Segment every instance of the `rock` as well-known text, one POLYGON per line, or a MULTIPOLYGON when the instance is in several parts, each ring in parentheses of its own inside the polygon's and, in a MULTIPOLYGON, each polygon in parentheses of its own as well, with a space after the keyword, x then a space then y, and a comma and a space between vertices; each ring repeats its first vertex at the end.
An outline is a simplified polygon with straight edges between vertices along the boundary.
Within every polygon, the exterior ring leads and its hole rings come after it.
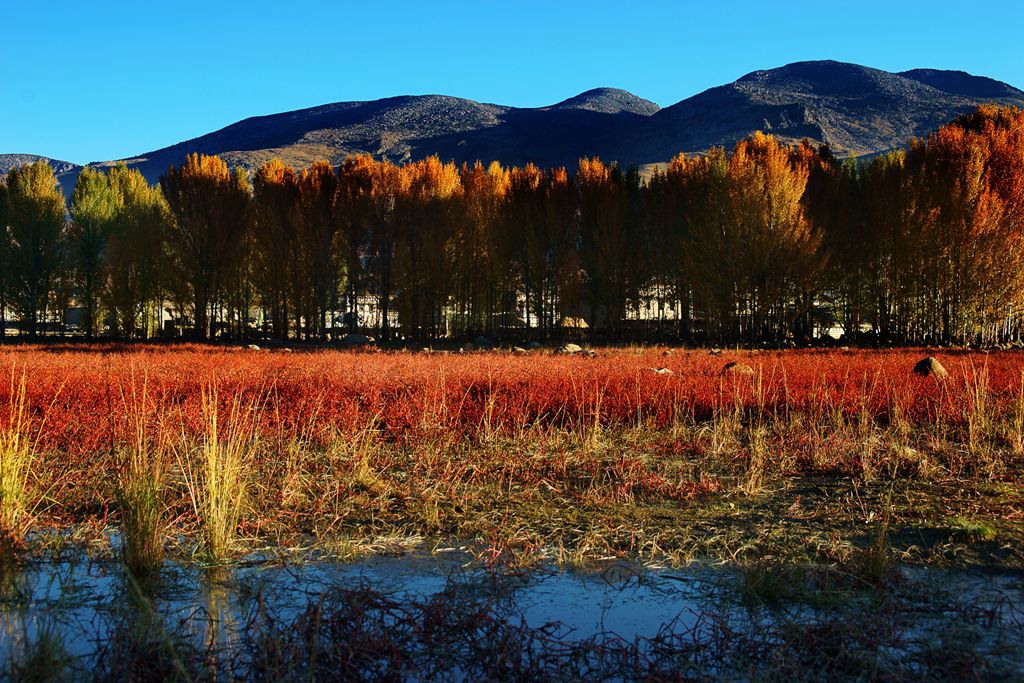
POLYGON ((484 336, 478 336, 474 342, 476 348, 483 350, 488 350, 494 348, 494 343, 488 338, 484 336))
POLYGON ((527 349, 526 349, 522 347, 516 346, 512 348, 512 352, 518 354, 520 354, 527 353, 527 349))
POLYGON ((563 317, 559 324, 560 327, 564 329, 587 329, 590 327, 584 318, 580 317, 574 317, 566 316, 568 317, 563 317))
POLYGON ((730 361, 723 366, 722 376, 729 375, 744 375, 751 376, 755 374, 755 370, 749 365, 736 361, 730 361))
POLYGON ((708 353, 713 356, 722 355, 723 351, 721 349, 715 348, 711 348, 708 353))
POLYGON ((657 368, 650 368, 655 374, 664 375, 672 375, 675 373, 671 369, 663 367, 657 368))
POLYGON ((467 342, 461 347, 460 351, 465 352, 470 352, 476 350, 476 346, 471 342, 467 342))
POLYGON ((342 338, 343 343, 349 346, 364 346, 373 343, 373 338, 366 335, 354 333, 349 333, 342 338))
POLYGON ((945 379, 949 376, 948 372, 936 358, 930 356, 919 360, 912 370, 914 374, 925 377, 932 376, 939 380, 945 379))
POLYGON ((544 348, 543 347, 541 343, 537 341, 533 341, 528 344, 527 348, 530 350, 538 350, 542 348, 544 348))
POLYGON ((584 350, 580 353, 588 358, 594 358, 598 355, 597 354, 596 352, 590 349, 586 349, 588 350, 584 350))
POLYGON ((251 344, 246 347, 250 351, 260 351, 261 347, 255 344, 251 344))
POLYGON ((667 357, 673 355, 673 351, 671 350, 665 350, 662 352, 662 356, 667 357))
POLYGON ((285 353, 292 353, 293 351, 293 349, 286 347, 280 349, 280 352, 285 353))
POLYGON ((564 344, 558 349, 559 353, 570 354, 575 354, 580 353, 583 349, 578 344, 571 343, 564 344))

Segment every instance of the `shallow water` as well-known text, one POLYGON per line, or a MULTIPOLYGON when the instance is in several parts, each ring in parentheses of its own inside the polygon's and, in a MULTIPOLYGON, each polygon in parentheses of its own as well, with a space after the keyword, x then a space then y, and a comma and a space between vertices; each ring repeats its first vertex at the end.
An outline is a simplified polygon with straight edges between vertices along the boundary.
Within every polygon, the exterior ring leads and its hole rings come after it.
MULTIPOLYGON (((424 603, 445 594, 444 609, 455 609, 467 599, 472 607, 485 603, 492 614, 562 641, 650 641, 668 633, 695 633, 710 619, 732 633, 767 623, 845 618, 841 611, 852 608, 870 612, 877 597, 871 592, 843 594, 844 605, 801 601, 767 607, 752 602, 741 572, 721 568, 653 569, 623 561, 607 562, 586 571, 566 571, 548 565, 526 571, 504 571, 483 567, 464 551, 438 553, 416 552, 395 556, 376 556, 349 563, 312 558, 297 564, 255 556, 232 566, 208 569, 192 564, 169 562, 142 599, 137 599, 122 566, 114 560, 92 560, 83 552, 59 562, 30 561, 0 579, 0 671, 6 671, 19 653, 47 634, 56 637, 78 671, 88 671, 114 636, 145 614, 155 616, 146 626, 185 636, 221 652, 243 647, 256 620, 271 615, 275 623, 290 623, 337 590, 368 589, 400 604, 424 603)), ((938 569, 903 568, 897 582, 902 593, 896 644, 927 643, 953 623, 970 624, 981 646, 1011 654, 1024 652, 1024 583, 1020 576, 996 576, 938 569)))
MULTIPOLYGON (((562 634, 578 639, 604 634, 626 638, 653 637, 666 623, 691 623, 722 579, 714 570, 662 573, 625 562, 612 562, 592 572, 561 571, 550 566, 512 573, 484 569, 461 552, 435 554, 416 553, 400 556, 374 556, 355 562, 313 561, 295 564, 253 560, 234 566, 208 569, 169 562, 150 596, 152 608, 170 622, 191 621, 211 625, 228 641, 234 625, 244 622, 258 600, 266 611, 285 619, 296 615, 334 588, 366 588, 400 599, 424 600, 456 584, 461 591, 484 595, 509 607, 509 612, 533 629, 558 622, 562 634)), ((43 629, 56 629, 72 657, 89 657, 126 604, 129 588, 123 567, 115 561, 92 561, 84 558, 59 563, 31 562, 7 580, 0 604, 0 633, 3 639, 36 638, 43 629)))

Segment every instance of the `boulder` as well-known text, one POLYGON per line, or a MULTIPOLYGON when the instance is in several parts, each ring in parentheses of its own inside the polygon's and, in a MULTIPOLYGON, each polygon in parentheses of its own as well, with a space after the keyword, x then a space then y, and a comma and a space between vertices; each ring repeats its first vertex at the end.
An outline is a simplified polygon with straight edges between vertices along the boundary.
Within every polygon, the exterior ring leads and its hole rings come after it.
POLYGON ((559 326, 564 329, 571 329, 575 330, 582 329, 587 329, 590 327, 584 318, 580 317, 574 317, 566 316, 561 319, 559 326))
POLYGON ((530 350, 538 350, 542 348, 543 348, 543 346, 540 342, 536 341, 533 341, 528 344, 527 348, 530 350))
POLYGON ((261 347, 255 344, 249 344, 246 348, 250 351, 260 351, 261 347))
POLYGON ((564 344, 558 349, 559 353, 568 354, 576 354, 581 353, 583 349, 578 344, 571 343, 564 344))
POLYGON ((527 353, 527 349, 526 349, 522 347, 516 346, 512 348, 512 352, 518 354, 522 354, 527 353))
POLYGON ((664 375, 672 375, 675 373, 671 369, 663 367, 656 368, 650 368, 655 374, 664 375))
POLYGON ((913 373, 923 377, 933 377, 938 380, 946 379, 949 375, 948 371, 944 367, 936 358, 929 356, 918 361, 913 368, 913 373))
POLYGON ((478 336, 474 342, 475 346, 479 349, 484 350, 492 349, 494 347, 494 343, 488 337, 482 336, 478 336))
POLYGON ((597 356, 596 352, 590 349, 586 349, 581 352, 581 354, 588 358, 594 358, 597 356))
POLYGON ((373 343, 373 338, 366 335, 354 333, 349 333, 342 338, 343 343, 349 346, 364 346, 373 343))
POLYGON ((735 361, 730 361, 723 366, 722 376, 731 375, 744 375, 751 376, 755 374, 755 370, 750 366, 741 362, 735 361))
POLYGON ((467 342, 463 344, 460 350, 463 352, 470 352, 476 350, 476 346, 471 342, 467 342))

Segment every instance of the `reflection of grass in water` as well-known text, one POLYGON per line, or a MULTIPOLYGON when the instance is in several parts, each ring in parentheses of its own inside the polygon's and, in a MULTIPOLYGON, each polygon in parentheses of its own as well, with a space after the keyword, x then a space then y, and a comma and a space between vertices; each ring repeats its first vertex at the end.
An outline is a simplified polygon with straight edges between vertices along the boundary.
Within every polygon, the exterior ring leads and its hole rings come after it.
POLYGON ((25 616, 27 608, 31 605, 31 595, 28 584, 28 576, 19 562, 15 561, 12 556, 0 555, 0 642, 8 644, 7 652, 0 651, 0 657, 7 656, 9 660, 13 660, 15 656, 14 648, 19 639, 23 639, 26 632, 25 616))
POLYGON ((204 619, 204 643, 206 648, 212 651, 230 650, 241 641, 241 619, 232 596, 235 592, 233 575, 227 567, 214 567, 207 570, 201 579, 203 600, 203 610, 196 613, 201 623, 204 619))
MULTIPOLYGON (((6 653, 8 665, 7 677, 10 681, 45 682, 61 680, 65 675, 70 659, 65 649, 63 640, 57 626, 50 621, 37 626, 34 638, 21 637, 10 643, 10 650, 6 653)), ((22 636, 28 632, 28 624, 22 623, 22 636)))
POLYGON ((111 681, 134 680, 192 681, 200 678, 202 654, 188 638, 177 632, 181 625, 167 620, 157 610, 160 591, 167 588, 155 574, 149 574, 138 579, 129 572, 125 577, 122 609, 114 611, 116 621, 111 626, 110 638, 100 644, 96 658, 98 679, 111 681))
MULTIPOLYGON (((923 579, 908 578, 879 587, 830 567, 793 567, 781 563, 758 570, 770 583, 753 602, 743 600, 743 577, 726 570, 714 591, 695 603, 693 590, 657 592, 661 596, 687 601, 687 618, 673 622, 651 637, 632 639, 628 633, 587 635, 555 624, 523 624, 521 607, 535 583, 530 572, 482 571, 456 575, 436 594, 404 596, 336 577, 310 592, 309 574, 281 570, 273 580, 221 566, 212 573, 186 573, 179 580, 198 581, 200 606, 187 619, 177 608, 161 613, 161 595, 180 595, 178 585, 143 586, 128 577, 126 609, 110 612, 119 620, 91 669, 103 680, 193 679, 257 677, 263 680, 343 680, 373 673, 382 679, 422 676, 492 679, 671 678, 673 672, 686 671, 696 679, 742 676, 756 669, 770 679, 799 679, 818 674, 830 680, 858 680, 865 670, 875 670, 882 678, 947 680, 1000 676, 1022 663, 1005 646, 1024 645, 1024 634, 1009 631, 983 606, 970 606, 975 597, 944 583, 945 573, 928 572, 923 579), (308 595, 296 612, 291 601, 264 603, 260 595, 308 595), (952 613, 964 637, 941 640, 952 613)), ((46 653, 59 653, 52 638, 31 646, 33 661, 50 662, 46 653)), ((655 590, 676 584, 648 573, 640 583, 655 590)), ((597 575, 578 578, 592 586, 605 583, 597 575)), ((613 562, 603 573, 621 568, 613 562)))

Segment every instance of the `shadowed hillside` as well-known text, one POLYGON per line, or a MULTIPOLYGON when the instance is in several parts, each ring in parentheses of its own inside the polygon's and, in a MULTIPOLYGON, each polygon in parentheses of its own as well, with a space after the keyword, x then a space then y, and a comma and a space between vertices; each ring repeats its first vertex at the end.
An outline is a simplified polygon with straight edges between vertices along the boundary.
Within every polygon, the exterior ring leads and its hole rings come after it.
MULTIPOLYGON (((436 154, 443 159, 463 162, 499 160, 507 164, 574 167, 579 157, 590 156, 646 167, 666 161, 680 152, 697 153, 716 145, 729 146, 758 129, 789 143, 805 138, 830 145, 839 156, 870 155, 900 146, 986 101, 1024 106, 1024 92, 999 81, 962 72, 920 69, 896 73, 835 61, 813 61, 750 73, 729 84, 715 87, 663 109, 624 90, 599 87, 545 108, 517 108, 440 95, 403 96, 365 102, 342 102, 283 113, 249 118, 209 134, 124 160, 154 182, 172 164, 179 165, 189 152, 220 155, 229 164, 252 170, 274 156, 298 168, 324 158, 338 165, 345 157, 363 152, 383 161, 405 162, 436 154)), ((69 193, 78 169, 73 163, 52 161, 69 193)), ((0 169, 34 158, 30 155, 2 155, 0 169)))

